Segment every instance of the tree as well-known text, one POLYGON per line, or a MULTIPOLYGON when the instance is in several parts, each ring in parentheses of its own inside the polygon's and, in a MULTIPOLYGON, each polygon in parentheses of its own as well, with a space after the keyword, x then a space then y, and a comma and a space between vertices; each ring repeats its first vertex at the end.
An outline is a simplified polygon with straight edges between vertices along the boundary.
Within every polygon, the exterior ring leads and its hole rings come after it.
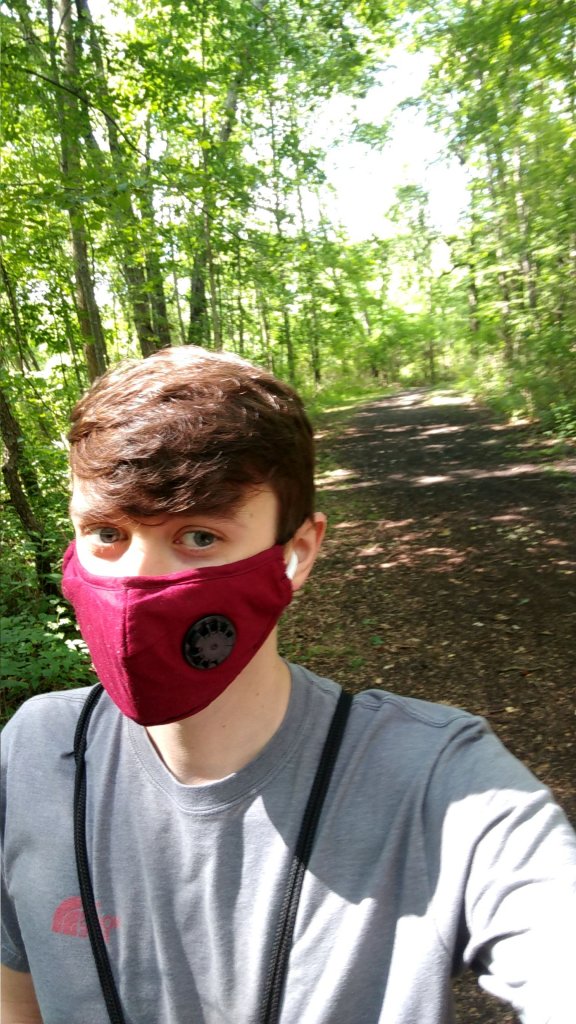
POLYGON ((0 387, 0 433, 5 449, 5 455, 2 467, 2 475, 12 506, 29 541, 33 550, 37 577, 42 592, 46 595, 58 595, 59 591, 52 575, 53 569, 53 559, 48 548, 45 527, 31 503, 32 495, 40 504, 41 494, 37 478, 26 454, 22 430, 11 407, 7 391, 4 387, 0 387))

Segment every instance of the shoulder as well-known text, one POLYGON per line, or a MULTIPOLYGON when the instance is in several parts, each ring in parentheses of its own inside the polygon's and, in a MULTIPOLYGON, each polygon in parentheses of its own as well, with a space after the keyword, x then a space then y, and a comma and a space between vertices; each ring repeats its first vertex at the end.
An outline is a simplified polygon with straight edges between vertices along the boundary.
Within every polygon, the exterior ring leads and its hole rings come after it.
POLYGON ((74 689, 38 694, 25 701, 15 713, 5 726, 2 733, 3 737, 8 737, 15 731, 28 728, 35 722, 57 719, 68 719, 72 720, 77 717, 87 697, 93 688, 88 686, 74 689))
MULTIPOLYGON (((484 719, 459 708, 396 695, 385 690, 367 689, 355 695, 335 773, 338 799, 350 802, 350 814, 357 816, 368 808, 371 821, 393 822, 400 830, 421 827, 421 843, 431 859, 441 855, 451 864, 460 857, 463 863, 483 836, 489 836, 497 855, 508 845, 508 836, 521 833, 533 837, 551 837, 550 846, 555 846, 557 862, 574 864, 576 849, 574 832, 547 787, 505 747, 484 719)), ((319 680, 321 691, 325 693, 326 681, 319 680)))
POLYGON ((418 730, 444 730, 454 728, 467 728, 474 727, 483 731, 489 731, 489 727, 484 719, 465 710, 451 705, 428 702, 420 699, 403 696, 381 689, 370 688, 355 694, 354 701, 360 712, 377 717, 383 717, 388 721, 393 720, 398 725, 402 724, 407 728, 418 730))
POLYGON ((90 686, 75 689, 36 695, 23 704, 5 726, 2 732, 2 759, 4 764, 14 755, 26 756, 33 752, 35 758, 41 757, 43 751, 47 749, 71 752, 73 748, 74 735, 77 722, 88 695, 93 690, 90 686))
MULTIPOLYGON (((485 719, 454 706, 429 702, 399 695, 384 689, 368 688, 354 693, 348 730, 351 735, 361 734, 364 744, 379 743, 385 735, 387 744, 392 742, 398 746, 404 744, 443 745, 450 737, 463 733, 473 736, 492 735, 490 728, 485 719)), ((324 703, 335 704, 340 687, 331 680, 317 676, 309 670, 297 667, 301 679, 310 686, 315 695, 316 706, 324 703)))
MULTIPOLYGON (((348 779, 355 777, 359 785, 368 784, 374 790, 374 781, 379 779, 389 792, 394 789, 398 799, 402 793, 419 791, 421 798, 444 804, 463 799, 470 794, 486 794, 507 790, 530 792, 544 788, 528 768, 515 758, 494 734, 485 719, 460 708, 402 696, 382 689, 367 689, 355 694, 342 747, 342 759, 348 779)), ((318 701, 339 689, 331 682, 306 671, 305 676, 319 695, 318 701)))
POLYGON ((364 744, 378 747, 383 744, 390 755, 395 758, 397 764, 405 764, 408 769, 418 771, 425 766, 430 771, 443 760, 460 757, 464 754, 472 758, 480 756, 480 751, 491 751, 490 757, 496 748, 504 750, 485 719, 460 708, 397 695, 388 691, 370 689, 355 695, 353 705, 352 728, 364 744))
MULTIPOLYGON (((59 691, 35 696, 23 704, 3 730, 1 748, 1 818, 25 828, 34 827, 34 820, 44 807, 54 808, 57 803, 70 805, 75 771, 74 742, 78 720, 87 698, 94 688, 85 687, 67 691, 59 691)), ((114 726, 120 714, 105 693, 95 712, 96 736, 100 736, 100 744, 117 743, 118 729, 114 726)), ((98 750, 94 756, 101 756, 98 750)))

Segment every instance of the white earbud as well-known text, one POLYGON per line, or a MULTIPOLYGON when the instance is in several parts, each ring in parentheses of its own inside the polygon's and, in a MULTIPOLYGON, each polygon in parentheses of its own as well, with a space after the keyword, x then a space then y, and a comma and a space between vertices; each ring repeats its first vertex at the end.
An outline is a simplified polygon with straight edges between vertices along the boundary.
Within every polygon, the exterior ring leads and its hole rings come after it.
POLYGON ((288 563, 286 567, 286 575, 290 581, 293 579, 297 569, 299 562, 296 552, 292 550, 288 563))

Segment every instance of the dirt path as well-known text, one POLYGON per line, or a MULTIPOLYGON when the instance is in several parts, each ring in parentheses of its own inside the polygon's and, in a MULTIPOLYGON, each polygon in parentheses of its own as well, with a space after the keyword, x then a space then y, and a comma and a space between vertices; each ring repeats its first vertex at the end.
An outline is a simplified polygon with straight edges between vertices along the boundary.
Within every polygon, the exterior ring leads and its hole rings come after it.
MULTIPOLYGON (((315 573, 283 629, 289 655, 354 689, 377 685, 405 694, 458 705, 487 717, 504 742, 551 787, 576 823, 576 452, 566 453, 525 426, 507 427, 450 392, 411 391, 368 403, 351 414, 326 416, 320 432, 321 473, 318 506, 328 513, 331 528, 315 573)), ((458 991, 458 1021, 505 1024, 515 1018, 464 983, 458 991)))

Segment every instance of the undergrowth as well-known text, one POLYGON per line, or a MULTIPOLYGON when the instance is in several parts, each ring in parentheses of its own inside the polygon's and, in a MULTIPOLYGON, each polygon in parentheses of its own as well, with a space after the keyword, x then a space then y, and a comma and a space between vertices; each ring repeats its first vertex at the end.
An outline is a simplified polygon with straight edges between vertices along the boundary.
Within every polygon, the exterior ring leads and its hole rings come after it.
POLYGON ((0 664, 0 717, 4 723, 24 700, 37 693, 91 684, 95 681, 86 646, 80 636, 70 610, 64 601, 56 598, 32 601, 28 608, 1 617, 2 656, 0 664))
POLYGON ((504 364, 486 359, 468 367, 463 365, 455 375, 454 382, 457 388, 470 393, 502 418, 512 422, 522 420, 533 422, 542 432, 559 441, 576 441, 576 372, 561 377, 550 373, 544 375, 541 367, 511 367, 504 364))

